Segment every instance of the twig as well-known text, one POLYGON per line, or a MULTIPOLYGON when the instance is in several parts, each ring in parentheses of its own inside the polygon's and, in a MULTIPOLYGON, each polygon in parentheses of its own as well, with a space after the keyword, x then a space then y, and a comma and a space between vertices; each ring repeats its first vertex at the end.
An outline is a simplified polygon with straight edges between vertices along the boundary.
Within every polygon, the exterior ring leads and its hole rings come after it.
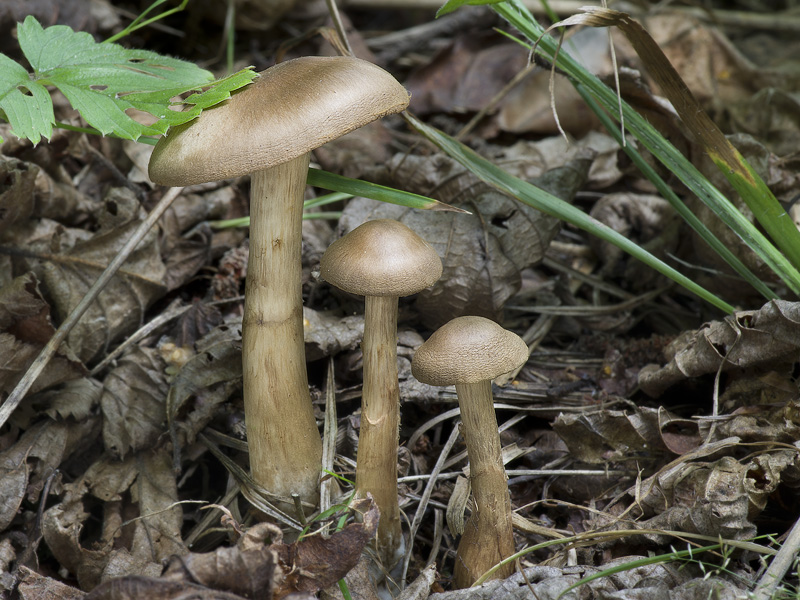
POLYGON ((62 323, 34 361, 12 392, 0 407, 0 427, 3 426, 47 365, 69 333, 102 290, 116 273, 152 227, 180 194, 184 188, 171 188, 161 199, 146 218, 133 233, 130 238, 88 291, 84 297, 62 323))
MULTIPOLYGON (((325 396, 326 400, 325 405, 322 465, 323 471, 333 472, 333 466, 336 450, 337 420, 334 368, 333 357, 330 357, 328 366, 325 396)), ((324 478, 320 485, 320 512, 325 512, 331 505, 333 492, 336 488, 333 477, 324 478)))
POLYGON ((344 48, 349 56, 354 56, 353 52, 337 7, 336 0, 325 0, 335 29, 340 40, 344 48))
POLYGON ((775 596, 775 591, 787 572, 797 560, 797 554, 800 549, 800 520, 797 520, 780 549, 771 562, 769 566, 759 580, 753 596, 754 600, 769 600, 775 596))
POLYGON ((454 427, 447 441, 443 447, 437 460, 430 474, 430 478, 423 493, 413 519, 410 527, 409 538, 403 563, 403 568, 400 580, 401 584, 405 585, 409 565, 413 550, 414 538, 421 522, 434 487, 437 481, 437 477, 443 466, 450 452, 458 439, 459 431, 459 427, 454 427))

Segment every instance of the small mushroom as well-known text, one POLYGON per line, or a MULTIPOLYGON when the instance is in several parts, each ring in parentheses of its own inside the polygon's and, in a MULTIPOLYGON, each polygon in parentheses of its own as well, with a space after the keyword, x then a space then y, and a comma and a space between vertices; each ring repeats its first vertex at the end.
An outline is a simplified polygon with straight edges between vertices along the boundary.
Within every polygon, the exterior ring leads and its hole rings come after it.
POLYGON ((281 63, 261 73, 259 78, 225 102, 202 112, 197 120, 171 129, 156 145, 149 166, 150 179, 162 185, 183 186, 251 174, 250 245, 243 324, 243 378, 245 413, 252 476, 269 492, 285 498, 297 493, 302 501, 317 505, 322 446, 312 407, 307 378, 302 315, 301 254, 303 199, 311 150, 383 116, 403 110, 408 105, 408 93, 391 75, 369 62, 349 57, 305 57, 281 63))
MULTIPOLYGON (((440 328, 417 349, 412 361, 412 373, 421 382, 439 386, 455 385, 469 460, 470 480, 476 506, 467 523, 458 547, 454 571, 454 584, 459 588, 470 587, 478 577, 514 552, 510 501, 491 389, 492 379, 515 369, 527 361, 528 347, 520 337, 484 317, 466 316, 454 319, 440 328)), ((494 578, 506 578, 513 572, 513 565, 507 565, 494 573, 494 578)))
POLYGON ((365 320, 362 344, 363 374, 362 408, 356 471, 356 494, 362 497, 371 492, 380 511, 377 539, 377 549, 384 567, 391 569, 401 554, 402 538, 397 489, 397 463, 399 420, 399 391, 397 367, 397 332, 398 298, 416 293, 434 284, 442 274, 442 263, 436 251, 413 231, 400 222, 386 219, 366 222, 332 244, 321 257, 320 274, 329 283, 349 293, 365 296, 365 320))

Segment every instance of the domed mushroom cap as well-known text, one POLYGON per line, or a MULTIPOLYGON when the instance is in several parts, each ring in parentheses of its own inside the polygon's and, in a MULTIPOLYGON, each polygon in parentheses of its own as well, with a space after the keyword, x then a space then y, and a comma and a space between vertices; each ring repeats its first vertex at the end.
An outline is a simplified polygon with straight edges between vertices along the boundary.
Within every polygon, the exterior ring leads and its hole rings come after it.
POLYGON ((351 57, 304 57, 278 64, 262 72, 252 84, 233 94, 230 99, 202 112, 194 121, 172 128, 156 144, 149 165, 149 176, 154 183, 172 186, 183 186, 241 176, 291 160, 383 116, 401 111, 407 107, 409 99, 408 91, 388 73, 372 63, 351 57))
POLYGON ((322 278, 342 290, 362 296, 407 296, 418 292, 434 284, 442 274, 442 263, 436 251, 412 230, 400 222, 388 219, 379 219, 364 223, 330 245, 321 259, 320 270, 322 278))
POLYGON ((441 386, 477 382, 493 379, 498 376, 511 371, 525 363, 528 358, 528 348, 522 338, 486 318, 474 316, 463 316, 452 320, 440 328, 424 343, 417 350, 412 361, 412 373, 419 381, 432 385, 441 386))

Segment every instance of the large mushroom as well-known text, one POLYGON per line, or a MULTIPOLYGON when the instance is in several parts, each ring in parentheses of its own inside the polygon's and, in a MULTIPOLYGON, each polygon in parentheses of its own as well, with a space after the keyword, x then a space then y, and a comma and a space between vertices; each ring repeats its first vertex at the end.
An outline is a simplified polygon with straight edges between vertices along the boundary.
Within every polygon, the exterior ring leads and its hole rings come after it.
POLYGON ((364 223, 333 243, 325 252, 320 262, 320 274, 326 281, 347 292, 365 297, 364 333, 362 342, 363 374, 362 408, 356 471, 356 494, 362 497, 371 492, 380 511, 380 518, 377 535, 377 550, 384 567, 390 569, 401 555, 402 537, 397 489, 397 460, 399 425, 399 390, 397 364, 397 334, 398 298, 414 294, 434 284, 442 274, 442 263, 435 250, 406 225, 394 220, 382 219, 364 223))
POLYGON ((193 122, 170 129, 156 145, 149 166, 150 178, 159 185, 184 186, 251 174, 250 233, 250 255, 247 272, 243 326, 243 376, 245 415, 252 476, 268 491, 285 499, 296 493, 303 501, 317 505, 322 448, 308 387, 302 317, 301 259, 303 199, 311 150, 383 116, 403 110, 408 105, 408 93, 391 75, 373 64, 351 57, 305 57, 281 63, 261 73, 254 83, 213 108, 207 109, 193 122))
MULTIPOLYGON (((454 319, 440 328, 417 349, 412 361, 412 373, 419 381, 438 386, 455 385, 459 403, 465 441, 468 453, 471 485, 476 507, 468 521, 458 547, 454 571, 454 582, 457 588, 469 587, 485 572, 514 553, 510 498, 502 459, 500 439, 493 404, 491 381, 500 375, 510 372, 526 362, 528 355, 527 345, 520 337, 484 317, 466 316, 454 319)), ((508 564, 494 573, 494 578, 505 578, 513 572, 513 564, 508 564)))

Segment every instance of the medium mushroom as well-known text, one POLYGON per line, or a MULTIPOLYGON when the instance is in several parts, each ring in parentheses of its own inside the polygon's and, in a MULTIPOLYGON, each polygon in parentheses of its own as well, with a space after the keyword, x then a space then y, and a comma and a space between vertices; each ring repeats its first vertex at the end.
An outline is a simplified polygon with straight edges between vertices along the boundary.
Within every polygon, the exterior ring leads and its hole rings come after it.
POLYGON ((408 105, 408 93, 391 75, 371 63, 350 57, 305 57, 281 63, 261 73, 258 79, 226 101, 201 113, 193 122, 170 129, 156 145, 148 168, 151 180, 162 185, 183 186, 251 174, 250 251, 246 283, 243 325, 243 378, 245 413, 252 476, 256 481, 276 496, 288 498, 294 493, 310 504, 317 505, 322 448, 308 387, 302 317, 301 260, 303 199, 311 150, 383 116, 403 110, 408 105))
POLYGON ((384 219, 366 222, 333 243, 321 257, 320 274, 329 283, 349 293, 365 296, 364 336, 362 341, 363 373, 362 407, 356 473, 356 494, 362 497, 371 492, 381 513, 377 535, 377 547, 383 566, 390 569, 399 558, 403 547, 397 489, 397 460, 399 425, 399 391, 397 365, 397 332, 398 298, 416 293, 434 284, 442 274, 442 263, 436 251, 413 231, 398 221, 384 219))
MULTIPOLYGON (((469 461, 470 480, 476 506, 465 526, 458 548, 454 571, 454 582, 457 588, 469 587, 485 572, 514 552, 510 501, 491 389, 492 379, 515 369, 527 361, 528 347, 520 337, 484 317, 466 316, 454 319, 440 328, 417 349, 412 361, 412 373, 421 382, 439 386, 455 385, 459 403, 469 461)), ((513 572, 513 565, 509 564, 494 573, 494 578, 506 578, 513 572)))

